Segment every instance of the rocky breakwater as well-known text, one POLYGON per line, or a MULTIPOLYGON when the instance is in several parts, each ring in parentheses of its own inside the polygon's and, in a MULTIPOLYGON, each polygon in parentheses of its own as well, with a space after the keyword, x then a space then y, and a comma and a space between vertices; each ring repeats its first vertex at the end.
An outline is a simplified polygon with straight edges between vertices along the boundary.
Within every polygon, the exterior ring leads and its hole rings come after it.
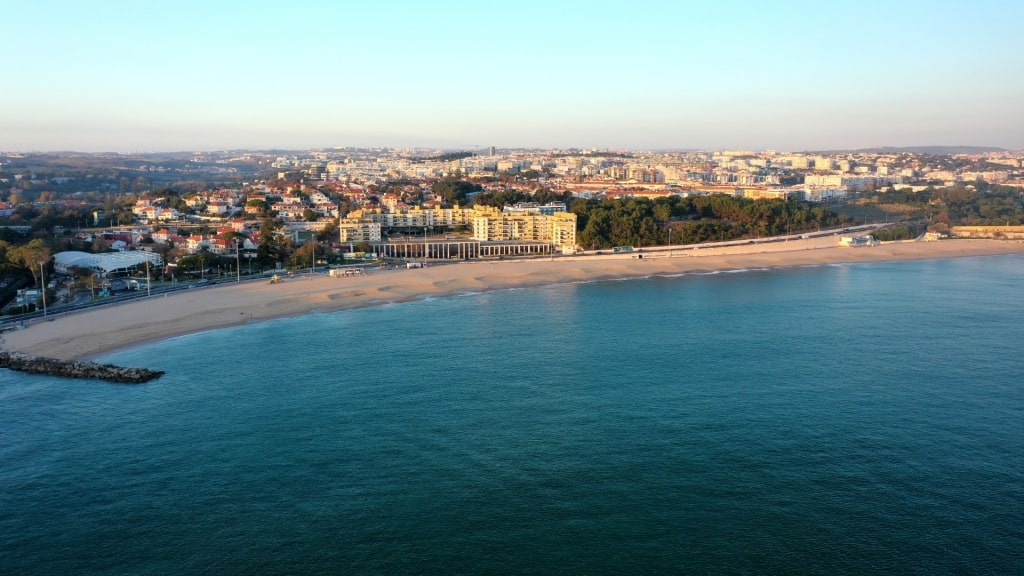
POLYGON ((15 352, 0 351, 0 367, 22 372, 72 378, 99 379, 119 383, 144 383, 160 377, 165 372, 139 368, 131 368, 85 361, 69 361, 28 355, 15 352))

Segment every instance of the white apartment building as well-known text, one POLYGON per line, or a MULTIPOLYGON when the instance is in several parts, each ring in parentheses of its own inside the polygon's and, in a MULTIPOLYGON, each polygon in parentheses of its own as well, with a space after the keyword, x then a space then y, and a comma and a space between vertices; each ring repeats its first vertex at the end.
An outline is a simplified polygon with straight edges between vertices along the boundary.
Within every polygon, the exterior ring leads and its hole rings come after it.
POLYGON ((339 221, 339 236, 340 242, 372 242, 381 240, 381 224, 366 219, 346 218, 339 221))
POLYGON ((805 186, 802 196, 805 201, 816 202, 828 201, 841 199, 847 197, 848 193, 847 188, 842 186, 805 186))
POLYGON ((840 187, 851 188, 856 191, 863 191, 874 185, 883 185, 892 183, 892 179, 887 177, 882 177, 863 175, 837 174, 807 174, 804 179, 805 186, 814 187, 840 187))
POLYGON ((518 240, 550 243, 562 249, 576 247, 576 215, 568 212, 558 212, 550 215, 528 212, 495 212, 490 214, 483 213, 473 219, 473 238, 482 241, 511 241, 518 240))

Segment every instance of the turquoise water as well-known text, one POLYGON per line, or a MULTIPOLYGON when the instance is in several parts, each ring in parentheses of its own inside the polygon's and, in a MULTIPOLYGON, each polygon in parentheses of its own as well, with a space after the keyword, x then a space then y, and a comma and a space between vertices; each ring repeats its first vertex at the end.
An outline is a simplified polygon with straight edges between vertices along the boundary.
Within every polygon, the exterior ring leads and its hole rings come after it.
POLYGON ((998 257, 770 270, 566 285, 478 294, 281 320, 182 337, 110 355, 106 360, 168 371, 155 383, 135 387, 0 373, 0 574, 278 574, 680 574, 1024 574, 1024 308, 1024 257, 998 257))

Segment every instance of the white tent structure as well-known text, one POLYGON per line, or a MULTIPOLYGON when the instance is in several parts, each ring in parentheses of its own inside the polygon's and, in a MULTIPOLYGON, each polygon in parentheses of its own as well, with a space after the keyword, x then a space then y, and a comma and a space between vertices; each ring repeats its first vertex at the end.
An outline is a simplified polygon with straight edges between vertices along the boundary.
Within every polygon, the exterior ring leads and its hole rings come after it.
POLYGON ((66 251, 54 254, 54 267, 57 272, 67 274, 69 269, 74 267, 87 268, 95 271, 105 276, 115 273, 123 273, 135 271, 141 269, 148 260, 151 267, 160 267, 164 264, 162 257, 156 253, 141 251, 132 251, 94 254, 77 251, 66 251))

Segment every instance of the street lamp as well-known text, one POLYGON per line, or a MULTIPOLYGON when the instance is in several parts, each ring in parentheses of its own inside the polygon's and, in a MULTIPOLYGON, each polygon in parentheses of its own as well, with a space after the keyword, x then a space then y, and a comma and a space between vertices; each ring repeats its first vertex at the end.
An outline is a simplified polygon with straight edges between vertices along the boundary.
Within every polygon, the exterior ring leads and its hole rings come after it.
POLYGON ((236 283, 240 283, 240 237, 236 235, 235 239, 236 247, 236 270, 237 276, 236 283))
MULTIPOLYGON (((40 262, 41 277, 41 281, 43 312, 43 316, 45 319, 47 314, 46 303, 46 288, 45 277, 44 262, 40 262)), ((26 307, 27 309, 27 302, 26 307)))
POLYGON ((671 259, 672 255, 672 243, 671 239, 672 235, 672 230, 670 225, 668 228, 669 248, 669 256, 671 259))

